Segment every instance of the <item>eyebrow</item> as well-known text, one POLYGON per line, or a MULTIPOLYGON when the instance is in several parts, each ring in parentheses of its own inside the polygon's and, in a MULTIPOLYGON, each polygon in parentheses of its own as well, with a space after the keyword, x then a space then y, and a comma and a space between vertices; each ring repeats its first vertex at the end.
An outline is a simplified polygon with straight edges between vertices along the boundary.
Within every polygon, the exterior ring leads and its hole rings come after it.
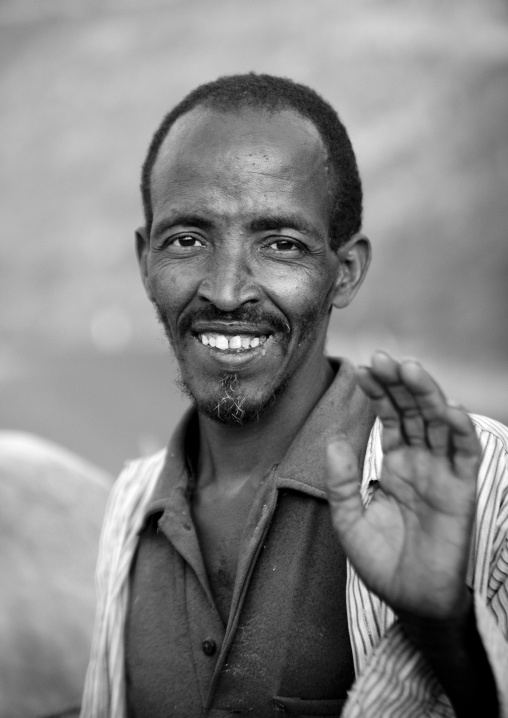
POLYGON ((299 215, 295 214, 277 214, 273 215, 265 216, 252 220, 249 224, 249 228, 253 231, 265 231, 287 229, 292 229, 308 235, 316 233, 316 228, 299 215))
POLYGON ((210 230, 213 226, 213 222, 203 217, 196 214, 186 214, 175 214, 155 224, 153 231, 153 236, 156 237, 160 236, 168 230, 179 225, 195 227, 204 230, 210 230))
MULTIPOLYGON (((315 234, 317 230, 313 225, 300 215, 292 213, 276 214, 264 215, 258 218, 251 220, 248 224, 248 229, 253 232, 272 231, 279 231, 283 229, 292 229, 307 235, 315 234)), ((191 226, 206 231, 214 228, 214 222, 200 215, 193 213, 176 213, 155 224, 153 231, 153 235, 156 239, 170 229, 180 225, 185 226, 191 226)))

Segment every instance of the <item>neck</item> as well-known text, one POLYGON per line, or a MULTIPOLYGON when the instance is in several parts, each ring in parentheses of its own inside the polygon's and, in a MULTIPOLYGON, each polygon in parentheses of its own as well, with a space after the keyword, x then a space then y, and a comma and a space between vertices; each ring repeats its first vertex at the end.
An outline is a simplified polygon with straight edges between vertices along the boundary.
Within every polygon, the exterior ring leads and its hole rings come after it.
POLYGON ((318 368, 314 366, 310 376, 295 378, 271 408, 266 411, 257 422, 251 422, 243 426, 221 424, 203 415, 199 415, 199 425, 200 445, 197 466, 198 482, 202 487, 211 484, 226 486, 238 485, 248 480, 260 480, 276 464, 280 462, 301 427, 314 407, 333 381, 334 373, 327 359, 323 356, 318 368))

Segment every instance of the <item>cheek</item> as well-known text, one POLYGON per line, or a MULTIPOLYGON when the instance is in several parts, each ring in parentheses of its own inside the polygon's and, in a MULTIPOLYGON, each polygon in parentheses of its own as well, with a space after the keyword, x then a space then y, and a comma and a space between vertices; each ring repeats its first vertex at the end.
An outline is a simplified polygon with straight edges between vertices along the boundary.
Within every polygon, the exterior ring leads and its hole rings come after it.
POLYGON ((334 285, 334 275, 330 272, 311 271, 303 268, 298 272, 277 272, 275 276, 267 277, 265 286, 271 299, 288 318, 292 327, 302 322, 314 321, 327 316, 332 301, 334 285))
POLYGON ((166 264, 154 264, 148 268, 149 283, 153 298, 162 310, 167 314, 178 313, 181 309, 187 305, 194 295, 197 287, 200 281, 191 273, 180 266, 177 267, 166 264))

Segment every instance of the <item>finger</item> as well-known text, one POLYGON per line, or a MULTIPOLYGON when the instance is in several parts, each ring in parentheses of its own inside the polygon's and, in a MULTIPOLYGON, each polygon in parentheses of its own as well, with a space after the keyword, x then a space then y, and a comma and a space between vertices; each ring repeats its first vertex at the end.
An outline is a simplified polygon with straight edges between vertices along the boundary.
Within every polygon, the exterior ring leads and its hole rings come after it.
POLYGON ((451 459, 455 474, 461 478, 471 480, 476 480, 477 475, 482 453, 482 448, 471 419, 467 413, 462 407, 455 405, 449 405, 447 408, 447 418, 450 428, 451 459))
POLYGON ((447 456, 449 448, 450 429, 447 416, 448 403, 440 387, 426 370, 415 359, 406 359, 401 362, 399 373, 402 381, 411 393, 418 408, 424 420, 426 439, 427 444, 437 456, 447 456))
POLYGON ((360 493, 359 470, 356 456, 349 442, 341 436, 327 445, 327 488, 328 498, 331 508, 333 522, 341 538, 347 534, 349 530, 361 517, 364 511, 360 493))
POLYGON ((374 408, 383 425, 382 440, 382 448, 385 453, 401 446, 405 443, 400 415, 396 409, 388 392, 385 385, 381 384, 373 375, 370 368, 366 367, 357 367, 357 377, 359 385, 371 400, 374 408))
POLYGON ((395 407, 401 418, 404 435, 407 443, 411 445, 424 445, 426 441, 426 435, 424 419, 412 393, 406 386, 400 375, 400 364, 385 352, 377 351, 372 358, 372 372, 377 380, 385 385, 395 407))

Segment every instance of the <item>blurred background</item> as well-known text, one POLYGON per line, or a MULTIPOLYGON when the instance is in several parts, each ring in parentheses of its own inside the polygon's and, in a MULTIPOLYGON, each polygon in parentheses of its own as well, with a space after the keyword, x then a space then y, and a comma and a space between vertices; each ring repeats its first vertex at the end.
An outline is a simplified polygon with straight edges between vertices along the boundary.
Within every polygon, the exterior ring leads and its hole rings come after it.
POLYGON ((338 109, 356 149, 365 191, 365 231, 373 241, 374 257, 368 278, 351 307, 333 316, 328 341, 330 353, 366 363, 375 347, 423 359, 448 393, 472 410, 508 422, 508 336, 505 328, 508 305, 508 0, 83 0, 0 0, 0 544, 0 573, 3 578, 0 602, 0 718, 27 718, 79 704, 88 656, 94 609, 93 572, 100 524, 109 487, 125 460, 163 447, 185 404, 174 384, 177 369, 140 284, 133 246, 133 231, 142 221, 138 174, 151 136, 163 115, 191 89, 220 75, 254 70, 287 76, 316 88, 338 109), (28 432, 66 448, 67 452, 19 432, 28 432))
POLYGON ((199 83, 227 74, 253 70, 283 75, 313 86, 338 109, 356 148, 365 191, 365 230, 374 243, 374 259, 366 283, 350 308, 334 316, 329 335, 329 352, 365 362, 377 346, 425 360, 449 394, 474 411, 508 422, 507 316, 508 222, 508 3, 494 0, 224 0, 0 0, 0 173, 1 177, 0 302, 0 428, 33 432, 63 445, 115 475, 125 460, 163 446, 185 403, 173 383, 176 370, 139 280, 133 248, 133 230, 143 219, 138 189, 140 168, 150 137, 165 112, 199 83))

